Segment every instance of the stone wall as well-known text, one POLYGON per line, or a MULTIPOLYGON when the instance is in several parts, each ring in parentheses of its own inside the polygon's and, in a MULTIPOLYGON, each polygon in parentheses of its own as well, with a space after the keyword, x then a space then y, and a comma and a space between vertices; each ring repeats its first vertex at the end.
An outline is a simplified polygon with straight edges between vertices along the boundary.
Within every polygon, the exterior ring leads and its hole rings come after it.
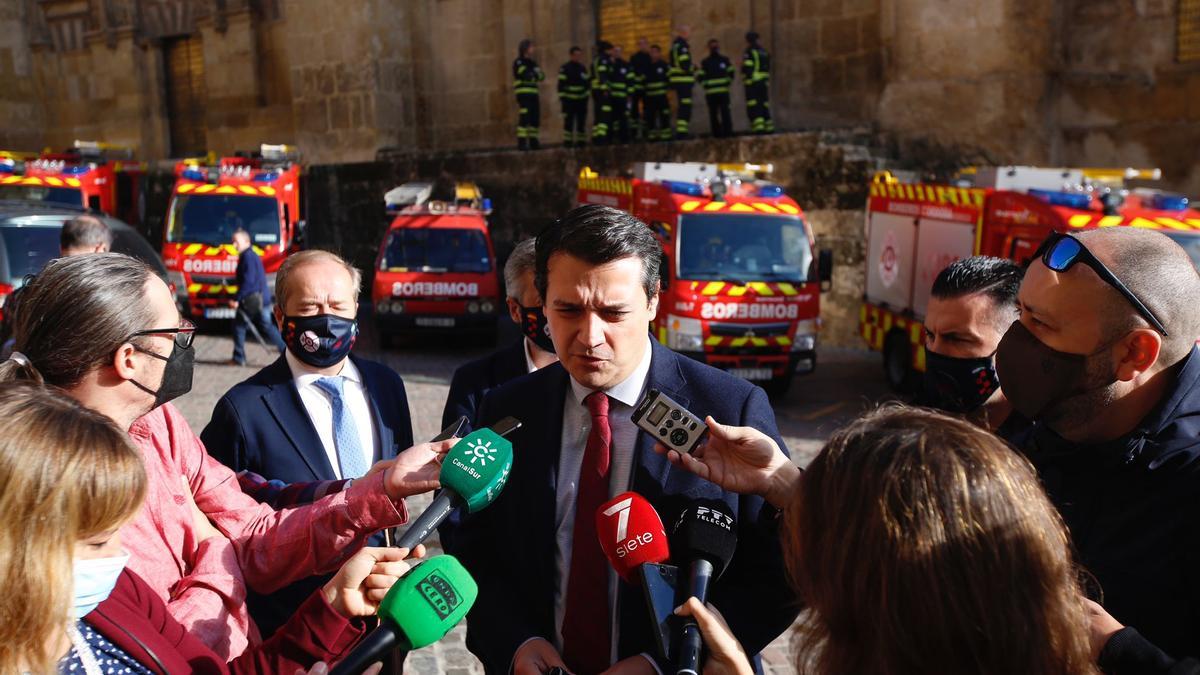
POLYGON ((307 176, 308 245, 338 251, 369 272, 388 224, 382 201, 383 192, 407 180, 433 180, 449 188, 456 180, 474 180, 495 207, 490 222, 494 238, 502 245, 534 234, 575 205, 577 175, 584 165, 613 176, 637 161, 730 161, 773 162, 774 176, 803 207, 816 232, 818 247, 834 249, 836 267, 833 290, 823 298, 823 339, 829 344, 860 346, 856 333, 858 309, 863 287, 863 209, 869 175, 878 167, 866 136, 853 134, 791 133, 764 138, 706 139, 666 146, 624 146, 571 151, 554 149, 533 153, 496 151, 396 154, 376 162, 310 167, 307 176))
POLYGON ((40 149, 44 141, 43 127, 45 110, 34 86, 29 48, 24 27, 28 9, 26 0, 9 0, 0 4, 0 118, 5 121, 0 126, 0 150, 33 150, 40 149))

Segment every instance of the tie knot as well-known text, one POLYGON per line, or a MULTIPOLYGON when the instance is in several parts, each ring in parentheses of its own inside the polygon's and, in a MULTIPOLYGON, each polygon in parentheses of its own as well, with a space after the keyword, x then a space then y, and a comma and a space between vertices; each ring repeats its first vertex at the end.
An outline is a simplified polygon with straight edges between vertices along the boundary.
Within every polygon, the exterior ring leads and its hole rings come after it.
POLYGON ((609 397, 603 392, 597 391, 585 397, 584 401, 593 417, 607 417, 609 410, 609 397))
POLYGON ((325 391, 334 397, 341 398, 343 394, 343 390, 344 378, 340 376, 335 376, 331 377, 323 377, 314 382, 319 388, 325 391))

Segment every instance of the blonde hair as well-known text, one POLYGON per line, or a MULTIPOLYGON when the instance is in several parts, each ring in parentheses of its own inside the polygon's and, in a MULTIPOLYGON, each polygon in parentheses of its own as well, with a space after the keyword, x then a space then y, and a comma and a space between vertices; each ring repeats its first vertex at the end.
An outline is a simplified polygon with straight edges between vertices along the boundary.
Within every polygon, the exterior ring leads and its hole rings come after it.
POLYGON ((119 526, 137 512, 144 497, 147 479, 141 455, 109 418, 88 409, 55 388, 19 381, 0 384, 0 513, 0 588, 8 589, 10 596, 0 607, 0 673, 29 672, 54 673, 58 655, 50 652, 51 636, 61 633, 70 618, 75 543, 119 526))
POLYGON ((1091 659, 1087 616, 1065 526, 1043 491, 1030 463, 999 439, 969 423, 926 410, 891 406, 869 413, 834 435, 807 469, 785 516, 784 551, 796 590, 811 607, 799 631, 798 671, 826 675, 869 673, 884 675, 1022 673, 1032 675, 1097 675, 1091 659))
POLYGON ((275 303, 280 312, 286 312, 287 298, 290 293, 289 281, 293 273, 299 268, 307 264, 322 261, 334 262, 344 267, 350 276, 356 303, 361 289, 361 272, 341 257, 332 252, 323 250, 314 249, 300 252, 287 257, 278 270, 276 275, 275 296, 275 303))

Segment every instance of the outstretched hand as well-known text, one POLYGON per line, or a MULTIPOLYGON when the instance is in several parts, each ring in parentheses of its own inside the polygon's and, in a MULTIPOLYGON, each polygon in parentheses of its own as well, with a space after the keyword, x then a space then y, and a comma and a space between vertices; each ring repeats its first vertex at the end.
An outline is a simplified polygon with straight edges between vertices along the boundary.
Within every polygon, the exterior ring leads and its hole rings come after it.
MULTIPOLYGON (((393 500, 397 500, 431 491, 440 487, 439 478, 442 460, 459 439, 453 438, 443 441, 420 443, 400 452, 384 469, 384 484, 386 492, 393 500)), ((377 470, 373 466, 371 474, 377 470)), ((376 466, 384 463, 379 461, 376 466)))
POLYGON ((754 428, 721 425, 710 416, 705 420, 710 433, 690 455, 666 448, 661 444, 656 444, 655 451, 666 456, 671 463, 689 471, 732 492, 761 495, 778 508, 783 508, 791 498, 801 471, 779 448, 773 439, 754 428))
MULTIPOLYGON (((410 553, 408 549, 389 547, 365 547, 347 560, 335 575, 322 589, 326 599, 337 612, 347 618, 374 615, 380 603, 394 584, 411 568, 405 559, 410 553)), ((419 545, 412 550, 412 558, 422 558, 425 554, 425 546, 419 545)))

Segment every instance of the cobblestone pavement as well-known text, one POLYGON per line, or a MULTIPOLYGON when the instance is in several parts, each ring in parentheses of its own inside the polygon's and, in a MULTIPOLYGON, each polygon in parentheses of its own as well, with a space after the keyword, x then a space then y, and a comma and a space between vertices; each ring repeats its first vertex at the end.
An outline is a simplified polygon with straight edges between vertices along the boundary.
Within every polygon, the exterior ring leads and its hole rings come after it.
MULTIPOLYGON (((816 373, 796 380, 787 397, 775 403, 777 419, 784 439, 799 464, 804 465, 817 452, 828 433, 860 411, 886 395, 877 356, 852 350, 826 348, 820 351, 821 364, 816 373)), ((453 370, 460 364, 487 353, 492 347, 456 342, 437 337, 410 338, 394 349, 381 350, 368 330, 355 350, 359 355, 387 363, 404 377, 417 440, 431 438, 439 431, 441 414, 453 370)), ((208 421, 216 401, 228 388, 272 362, 275 357, 255 344, 247 344, 248 367, 226 366, 232 352, 232 338, 220 332, 206 331, 196 339, 196 367, 192 392, 176 403, 197 433, 208 421)), ((461 625, 439 643, 409 654, 404 673, 411 675, 474 675, 483 669, 464 646, 465 628, 461 625)), ((764 667, 767 674, 796 672, 791 664, 789 631, 763 651, 764 667)), ((428 496, 409 501, 414 512, 419 512, 428 504, 428 496)), ((436 539, 428 544, 431 555, 441 552, 436 539)))

